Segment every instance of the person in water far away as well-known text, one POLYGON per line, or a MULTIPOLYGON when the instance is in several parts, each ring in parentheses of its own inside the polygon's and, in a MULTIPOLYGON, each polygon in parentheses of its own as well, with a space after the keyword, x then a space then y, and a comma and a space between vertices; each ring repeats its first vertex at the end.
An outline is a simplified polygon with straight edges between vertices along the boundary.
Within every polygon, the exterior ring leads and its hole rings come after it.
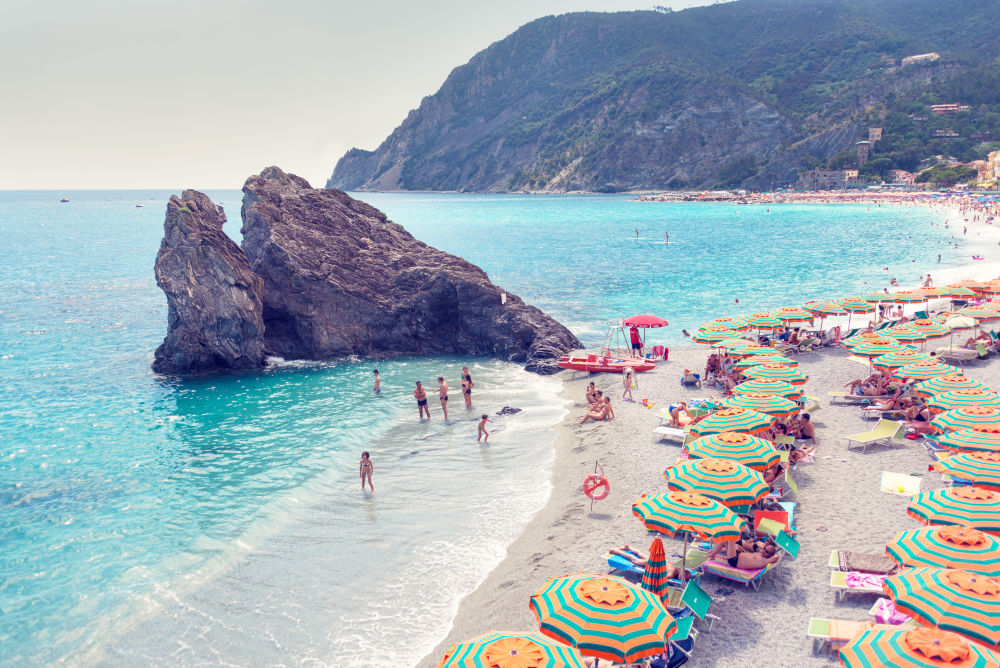
POLYGON ((427 404, 427 398, 426 391, 422 385, 421 381, 416 381, 416 387, 413 393, 413 395, 417 402, 418 406, 418 416, 422 419, 426 411, 426 418, 430 420, 429 408, 427 404))
POLYGON ((439 376, 438 378, 439 386, 438 390, 434 390, 435 393, 439 393, 442 408, 444 415, 444 419, 447 420, 448 416, 448 408, 447 404, 448 400, 448 386, 443 377, 439 376))

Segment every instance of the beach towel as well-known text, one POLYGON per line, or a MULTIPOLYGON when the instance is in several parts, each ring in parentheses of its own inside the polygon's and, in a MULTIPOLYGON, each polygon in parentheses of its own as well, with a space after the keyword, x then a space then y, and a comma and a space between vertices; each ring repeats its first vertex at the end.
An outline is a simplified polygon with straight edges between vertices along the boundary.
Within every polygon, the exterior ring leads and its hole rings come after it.
POLYGON ((883 582, 886 576, 853 571, 847 573, 845 577, 845 582, 848 587, 854 589, 882 590, 883 582))
POLYGON ((877 623, 884 624, 897 625, 905 623, 911 620, 910 616, 898 610, 892 600, 887 598, 881 598, 875 604, 872 609, 872 613, 877 623))
POLYGON ((847 551, 838 551, 838 570, 861 572, 884 575, 891 575, 898 571, 899 567, 893 560, 883 554, 860 553, 847 551))
POLYGON ((910 497, 920 493, 921 478, 905 474, 883 471, 881 475, 880 491, 886 493, 910 497))

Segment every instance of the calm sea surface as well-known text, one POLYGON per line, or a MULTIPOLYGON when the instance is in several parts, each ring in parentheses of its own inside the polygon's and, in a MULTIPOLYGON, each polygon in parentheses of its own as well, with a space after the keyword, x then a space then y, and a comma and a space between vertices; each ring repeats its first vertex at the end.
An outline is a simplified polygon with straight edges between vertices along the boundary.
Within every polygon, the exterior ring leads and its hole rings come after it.
MULTIPOLYGON (((371 395, 371 361, 356 359, 316 363, 278 363, 264 372, 185 381, 154 376, 148 368, 166 327, 166 304, 152 274, 168 192, 0 192, 0 601, 0 664, 40 664, 60 660, 116 663, 298 663, 313 660, 344 665, 404 665, 419 660, 447 631, 459 600, 501 560, 508 544, 548 496, 554 426, 565 413, 557 382, 487 359, 427 358, 382 361, 383 396, 371 395), (418 424, 410 391, 417 378, 429 385, 441 374, 455 387, 466 362, 476 382, 475 410, 466 414, 456 391, 448 424, 432 399, 432 422, 418 424), (475 442, 475 417, 506 405, 525 409, 516 417, 498 418, 498 431, 485 449, 475 442), (372 452, 376 495, 361 494, 356 469, 361 450, 372 452)), ((672 327, 652 337, 670 345, 708 316, 861 292, 886 284, 888 274, 911 284, 924 272, 964 263, 972 244, 953 249, 935 214, 916 208, 641 203, 624 196, 511 196, 363 194, 421 240, 477 263, 497 282, 564 322, 586 342, 597 343, 609 318, 643 312, 666 316, 672 327)), ((208 192, 231 215, 226 231, 238 237, 239 191, 208 192)))

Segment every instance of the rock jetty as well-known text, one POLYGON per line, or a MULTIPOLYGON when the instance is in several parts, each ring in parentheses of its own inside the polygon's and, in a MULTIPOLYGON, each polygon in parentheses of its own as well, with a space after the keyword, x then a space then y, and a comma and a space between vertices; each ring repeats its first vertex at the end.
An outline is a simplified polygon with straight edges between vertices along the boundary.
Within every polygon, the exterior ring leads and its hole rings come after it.
MULTIPOLYGON (((529 371, 548 374, 559 370, 558 357, 582 345, 566 328, 536 308, 490 282, 487 274, 473 264, 420 242, 378 210, 335 189, 313 189, 306 180, 273 166, 246 180, 243 190, 241 266, 258 280, 251 284, 259 298, 263 352, 288 359, 320 359, 348 355, 387 357, 402 355, 484 355, 525 364, 529 371)), ((166 233, 157 262, 157 277, 171 304, 168 337, 161 349, 170 348, 176 360, 203 359, 207 339, 201 329, 217 310, 229 311, 225 294, 217 305, 210 297, 218 291, 219 278, 205 262, 186 264, 161 257, 173 247, 171 218, 184 204, 168 205, 166 233), (206 297, 195 314, 175 309, 168 286, 182 286, 206 297), (189 357, 175 352, 191 345, 189 357)), ((198 256, 227 259, 236 246, 228 238, 205 237, 198 256)), ((162 366, 159 350, 155 370, 173 373, 195 373, 207 370, 203 364, 162 366)), ((232 355, 219 355, 214 369, 248 368, 231 363, 232 355)), ((219 336, 213 341, 228 353, 233 343, 219 336)), ((263 354, 251 367, 264 366, 263 354)))

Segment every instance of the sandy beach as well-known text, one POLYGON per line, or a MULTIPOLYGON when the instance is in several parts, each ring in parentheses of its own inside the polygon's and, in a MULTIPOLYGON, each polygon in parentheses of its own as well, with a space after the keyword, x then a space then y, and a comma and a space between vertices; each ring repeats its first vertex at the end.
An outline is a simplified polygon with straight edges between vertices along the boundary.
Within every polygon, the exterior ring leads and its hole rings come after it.
MULTIPOLYGON (((785 559, 756 592, 706 574, 702 584, 715 599, 711 611, 719 617, 711 631, 701 633, 690 666, 727 666, 766 660, 772 666, 830 666, 836 657, 813 654, 812 641, 805 636, 810 616, 863 620, 874 599, 866 595, 853 595, 838 604, 829 585, 828 560, 832 549, 880 553, 899 530, 920 526, 905 513, 909 498, 879 491, 881 471, 921 474, 923 491, 943 486, 940 475, 926 470, 931 457, 918 440, 903 447, 872 447, 865 453, 847 450, 843 436, 872 429, 874 422, 863 420, 856 406, 831 406, 826 395, 865 372, 865 367, 848 358, 844 348, 827 348, 798 356, 799 368, 810 377, 805 393, 820 399, 821 408, 814 415, 819 443, 814 464, 802 464, 794 471, 799 490, 796 520, 802 550, 797 560, 785 559)), ((640 494, 667 491, 663 470, 677 459, 679 446, 656 441, 657 412, 671 401, 710 395, 709 391, 682 388, 677 379, 684 368, 703 369, 709 349, 703 346, 672 349, 669 362, 660 363, 654 371, 640 375, 636 399, 649 398, 657 403, 653 409, 617 400, 613 404, 617 419, 607 423, 574 424, 584 410, 585 385, 591 380, 616 399, 622 395, 619 375, 563 372, 564 393, 575 405, 559 429, 551 499, 509 549, 505 561, 462 603, 449 636, 419 666, 435 666, 450 644, 490 630, 537 629, 528 605, 529 596, 551 577, 582 571, 608 572, 602 556, 609 548, 627 543, 647 549, 651 540, 631 511, 631 505, 640 494), (580 485, 597 461, 601 461, 611 484, 611 494, 591 511, 580 485)), ((1000 387, 1000 364, 992 360, 968 365, 964 373, 993 387, 1000 387)), ((681 549, 682 542, 664 538, 668 555, 681 549)))

